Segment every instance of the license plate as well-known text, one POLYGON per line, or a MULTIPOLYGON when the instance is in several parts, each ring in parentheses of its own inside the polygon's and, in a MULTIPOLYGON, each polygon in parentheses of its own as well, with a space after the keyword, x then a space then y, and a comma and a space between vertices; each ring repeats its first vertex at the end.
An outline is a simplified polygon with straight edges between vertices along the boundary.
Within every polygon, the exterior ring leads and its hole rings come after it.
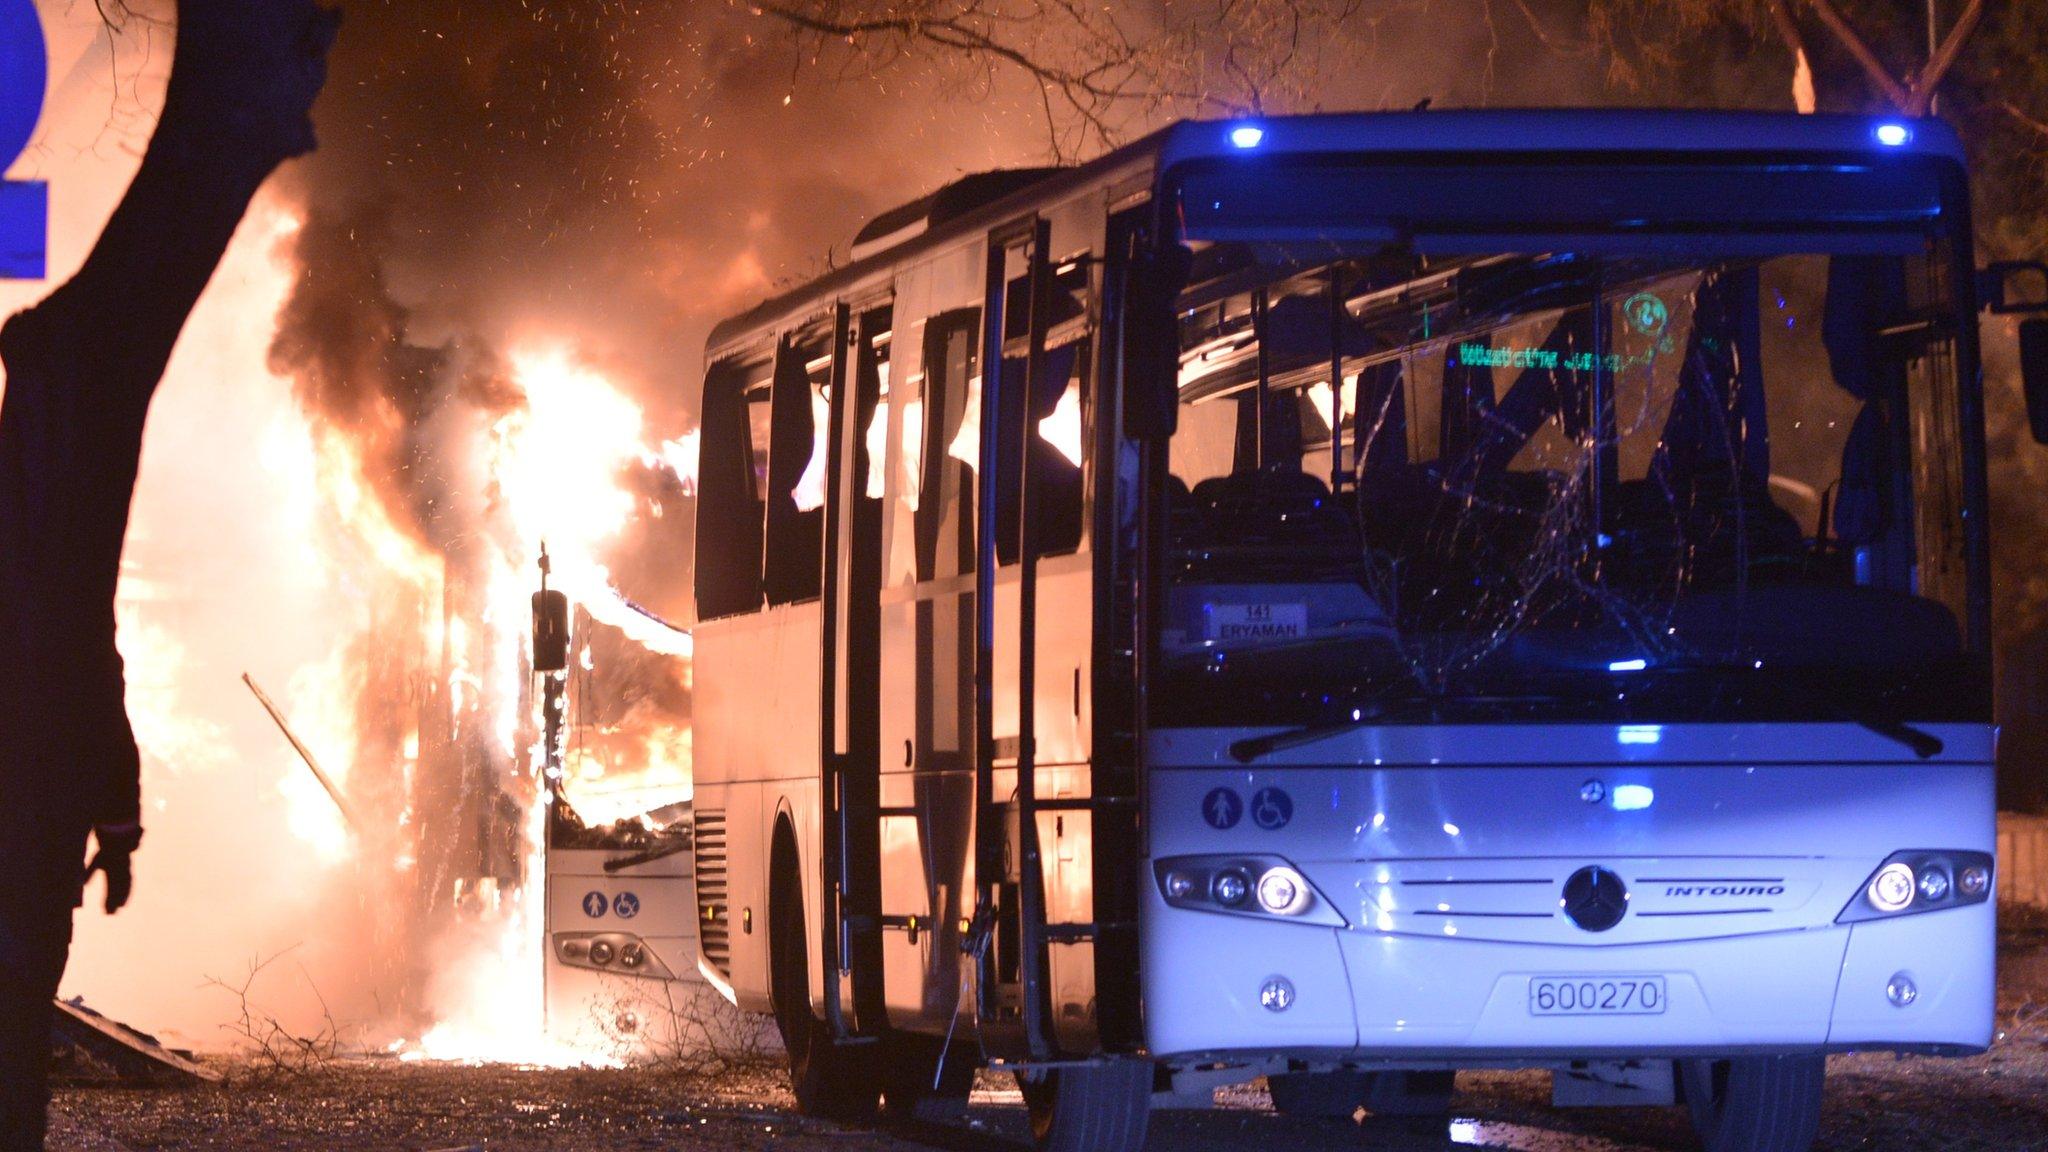
POLYGON ((1666 1010, 1666 977, 1655 975, 1631 976, 1600 975, 1596 976, 1561 976, 1532 978, 1529 987, 1529 1012, 1538 1016, 1576 1015, 1661 1014, 1666 1010))

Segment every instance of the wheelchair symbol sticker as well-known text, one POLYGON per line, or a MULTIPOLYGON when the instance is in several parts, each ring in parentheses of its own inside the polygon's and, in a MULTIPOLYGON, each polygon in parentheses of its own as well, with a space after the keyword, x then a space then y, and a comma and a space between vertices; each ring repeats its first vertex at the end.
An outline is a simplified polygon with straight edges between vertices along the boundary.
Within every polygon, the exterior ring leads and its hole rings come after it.
POLYGON ((620 919, 630 919, 637 915, 640 909, 640 902, 635 894, 631 892, 622 892, 613 900, 613 910, 620 919))
POLYGON ((1219 787, 1210 791, 1204 799, 1201 813, 1210 826, 1218 830, 1226 830, 1235 826, 1243 815, 1243 805, 1238 795, 1231 788, 1219 787))
POLYGON ((609 903, 606 896, 603 892, 593 890, 587 893, 582 900, 582 908, 586 916, 590 918, 602 918, 606 913, 609 903))
POLYGON ((1281 789, 1274 787, 1265 787, 1254 794, 1251 805, 1253 819, 1260 828, 1269 831, 1280 829, 1290 822, 1292 815, 1292 799, 1281 789))

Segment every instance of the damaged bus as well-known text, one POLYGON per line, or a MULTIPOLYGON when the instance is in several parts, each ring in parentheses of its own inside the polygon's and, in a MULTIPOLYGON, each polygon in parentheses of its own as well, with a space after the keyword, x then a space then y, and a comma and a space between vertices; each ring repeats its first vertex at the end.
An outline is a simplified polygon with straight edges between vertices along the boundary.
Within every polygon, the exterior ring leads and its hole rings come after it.
POLYGON ((1981 1052, 1993 1034, 1993 820, 1985 454, 1966 184, 1957 139, 1937 121, 1654 112, 1417 113, 1182 124, 1079 167, 974 175, 869 223, 845 267, 717 326, 707 349, 696 539, 695 867, 701 974, 734 1004, 775 1018, 802 1109, 839 1118, 962 1103, 978 1066, 1014 1071, 1042 1148, 1137 1149, 1153 1103, 1264 1076, 1282 1112, 1441 1114, 1460 1068, 1550 1068, 1558 1104, 1685 1104, 1712 1152, 1804 1149, 1815 1136, 1828 1052, 1981 1052))

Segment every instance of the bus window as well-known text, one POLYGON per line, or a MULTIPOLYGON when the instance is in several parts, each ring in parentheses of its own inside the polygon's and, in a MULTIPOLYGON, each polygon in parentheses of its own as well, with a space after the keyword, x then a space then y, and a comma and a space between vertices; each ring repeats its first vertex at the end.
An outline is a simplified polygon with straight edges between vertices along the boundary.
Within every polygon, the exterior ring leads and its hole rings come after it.
POLYGON ((702 404, 702 436, 695 575, 698 617, 708 619, 753 611, 761 605, 764 504, 768 456, 770 361, 764 359, 751 363, 724 361, 714 364, 707 375, 702 404))
POLYGON ((868 414, 862 442, 866 456, 862 493, 867 500, 882 500, 886 494, 888 447, 888 407, 890 399, 891 377, 890 353, 891 337, 887 316, 886 312, 878 314, 879 331, 868 337, 871 363, 878 380, 875 408, 868 414))
MULTIPOLYGON (((976 343, 980 325, 978 309, 964 309, 932 317, 925 329, 923 396, 917 403, 922 444, 918 453, 920 478, 916 488, 916 574, 920 582, 974 571, 975 462, 973 449, 978 443, 978 427, 970 426, 971 410, 978 400, 976 343), (963 440, 969 450, 963 455, 959 446, 963 440)), ((912 422, 906 410, 906 438, 912 422)))
POLYGON ((997 562, 1010 565, 1019 559, 1021 536, 1018 446, 1029 443, 1029 464, 1035 476, 1033 530, 1040 556, 1075 552, 1081 543, 1084 514, 1085 419, 1090 345, 1087 332, 1088 270, 1086 262, 1074 260, 1052 268, 1042 365, 1038 378, 1025 388, 1025 366, 1029 353, 1029 271, 1011 278, 1006 297, 1003 407, 999 442, 1004 453, 997 471, 997 562))
POLYGON ((785 604, 816 598, 821 592, 826 415, 829 409, 830 340, 800 342, 786 337, 778 349, 771 400, 771 426, 768 465, 768 496, 764 583, 769 604, 785 604))

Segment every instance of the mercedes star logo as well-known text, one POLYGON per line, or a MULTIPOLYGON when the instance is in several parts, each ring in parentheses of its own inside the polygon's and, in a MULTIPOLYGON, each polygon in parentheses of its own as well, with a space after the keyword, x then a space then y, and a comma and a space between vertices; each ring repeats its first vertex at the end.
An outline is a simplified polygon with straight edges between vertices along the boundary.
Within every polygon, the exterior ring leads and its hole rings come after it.
POLYGON ((1629 895, 1623 880, 1612 871, 1596 866, 1588 866, 1573 873, 1565 883, 1560 903, 1567 917, 1581 929, 1591 932, 1605 932, 1620 922, 1627 910, 1629 895))

